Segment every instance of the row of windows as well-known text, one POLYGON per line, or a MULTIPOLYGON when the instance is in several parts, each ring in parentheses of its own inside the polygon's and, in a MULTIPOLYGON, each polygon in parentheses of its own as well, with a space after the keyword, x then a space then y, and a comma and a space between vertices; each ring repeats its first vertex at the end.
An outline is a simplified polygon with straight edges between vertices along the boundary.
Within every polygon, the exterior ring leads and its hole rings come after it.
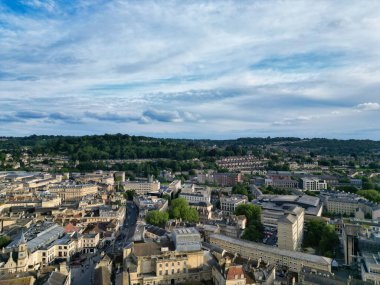
MULTIPOLYGON (((178 268, 176 272, 177 274, 181 273, 181 270, 179 269, 178 268)), ((169 274, 169 270, 165 270, 165 275, 168 275, 169 274)), ((161 269, 159 272, 159 275, 163 275, 163 271, 161 269)), ((175 274, 175 269, 172 269, 171 272, 171 274, 175 274)), ((183 273, 186 273, 187 271, 187 270, 185 267, 183 270, 183 273)))
MULTIPOLYGON (((168 267, 169 265, 169 263, 165 263, 165 267, 168 267)), ((172 261, 171 266, 174 266, 175 263, 173 262, 172 261)), ((163 264, 161 263, 160 262, 159 267, 162 267, 163 264)), ((182 263, 178 261, 177 264, 178 265, 180 265, 182 263)), ((186 261, 183 261, 183 264, 186 265, 186 261)))

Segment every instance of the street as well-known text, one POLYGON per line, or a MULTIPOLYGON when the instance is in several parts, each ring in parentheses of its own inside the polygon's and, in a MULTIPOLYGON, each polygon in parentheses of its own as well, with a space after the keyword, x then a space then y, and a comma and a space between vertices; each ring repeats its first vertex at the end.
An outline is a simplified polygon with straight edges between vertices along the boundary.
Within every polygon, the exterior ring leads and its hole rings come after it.
POLYGON ((71 285, 89 284, 93 284, 93 279, 96 263, 101 259, 100 255, 101 251, 104 251, 112 256, 112 254, 118 252, 122 252, 122 249, 132 241, 132 238, 136 229, 136 224, 138 213, 137 208, 132 201, 128 201, 126 205, 127 212, 126 217, 122 226, 120 232, 119 236, 104 250, 99 250, 97 254, 93 255, 88 255, 88 258, 86 260, 81 266, 71 267, 71 285))
POLYGON ((100 259, 101 258, 99 253, 97 253, 97 254, 89 256, 86 260, 81 266, 71 267, 71 284, 75 285, 78 284, 92 284, 93 282, 93 278, 96 264, 100 259))
POLYGON ((133 202, 129 201, 128 200, 126 207, 127 209, 126 218, 120 231, 119 235, 116 239, 106 250, 107 253, 119 252, 127 245, 131 242, 136 229, 136 224, 137 220, 138 212, 137 208, 133 202))

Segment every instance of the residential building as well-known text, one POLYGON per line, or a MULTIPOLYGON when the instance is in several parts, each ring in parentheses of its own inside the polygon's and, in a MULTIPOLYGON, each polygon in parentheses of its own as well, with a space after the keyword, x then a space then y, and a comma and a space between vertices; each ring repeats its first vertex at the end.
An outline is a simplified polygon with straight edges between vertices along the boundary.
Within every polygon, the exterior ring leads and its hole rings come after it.
POLYGON ((203 184, 205 183, 214 184, 218 186, 233 186, 242 181, 241 178, 241 174, 239 173, 212 173, 210 174, 199 174, 197 175, 197 179, 198 183, 202 183, 203 184))
MULTIPOLYGON (((181 180, 176 180, 172 181, 169 185, 169 189, 172 190, 173 195, 176 195, 181 188, 181 180)), ((173 196, 172 198, 174 198, 173 196)))
POLYGON ((225 213, 228 215, 236 213, 235 212, 236 208, 240 205, 247 203, 248 201, 247 197, 243 195, 234 195, 230 196, 222 196, 220 199, 220 209, 225 213))
POLYGON ((283 179, 271 178, 267 178, 269 179, 265 179, 265 185, 268 186, 272 186, 273 188, 282 189, 286 189, 284 190, 291 189, 296 189, 300 186, 299 185, 298 181, 290 179, 283 179))
POLYGON ((188 204, 203 202, 209 204, 211 200, 211 195, 209 187, 205 187, 197 186, 193 184, 184 184, 181 192, 178 196, 184 198, 190 203, 188 204))
POLYGON ((278 248, 283 249, 292 250, 296 250, 300 249, 302 242, 303 237, 304 219, 304 209, 298 206, 294 206, 286 210, 285 214, 277 220, 277 231, 278 243, 277 241, 278 248))
POLYGON ((321 180, 321 179, 305 177, 306 178, 302 178, 302 189, 305 191, 319 191, 327 189, 327 184, 326 180, 321 180))
POLYGON ((54 193, 56 194, 65 202, 80 201, 84 196, 89 195, 93 195, 98 193, 98 186, 94 184, 59 184, 57 185, 53 185, 49 186, 48 190, 50 193, 54 193))
POLYGON ((352 193, 348 193, 341 191, 334 191, 324 190, 326 191, 321 191, 319 196, 324 204, 325 209, 330 213, 353 216, 359 208, 363 211, 364 215, 368 216, 373 220, 378 220, 380 217, 380 208, 377 203, 371 202, 364 198, 358 195, 352 193))
POLYGON ((380 284, 380 253, 378 252, 376 253, 364 252, 360 254, 360 258, 362 262, 360 264, 360 269, 361 273, 362 281, 367 282, 371 284, 380 284))
POLYGON ((133 190, 139 195, 145 195, 149 193, 155 193, 159 192, 160 188, 160 182, 156 180, 154 181, 127 181, 123 183, 124 189, 126 191, 133 190))
POLYGON ((244 240, 237 239, 218 234, 210 235, 210 243, 223 249, 230 253, 237 254, 243 258, 250 259, 259 260, 259 259, 265 262, 281 266, 286 266, 291 271, 300 272, 304 266, 306 266, 318 270, 323 270, 331 272, 331 265, 332 261, 330 258, 299 252, 278 248, 244 240))
POLYGON ((246 155, 248 156, 240 156, 226 157, 222 158, 216 162, 219 167, 224 169, 228 169, 228 171, 236 171, 247 172, 251 173, 253 171, 260 169, 264 169, 265 167, 268 163, 268 159, 260 159, 256 157, 251 155, 246 155))

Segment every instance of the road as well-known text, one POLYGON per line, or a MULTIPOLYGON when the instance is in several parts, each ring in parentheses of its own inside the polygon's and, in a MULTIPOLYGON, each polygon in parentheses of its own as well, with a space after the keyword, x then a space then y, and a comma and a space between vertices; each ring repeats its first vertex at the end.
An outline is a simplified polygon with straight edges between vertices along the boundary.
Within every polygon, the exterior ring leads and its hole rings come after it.
MULTIPOLYGON (((128 201, 126 207, 127 211, 126 216, 119 235, 113 243, 105 249, 108 254, 118 253, 122 252, 122 249, 131 242, 136 229, 136 225, 138 214, 138 210, 133 202, 128 201)), ((71 273, 72 277, 71 282, 72 285, 93 284, 93 278, 96 264, 100 259, 100 252, 104 250, 100 250, 97 254, 89 256, 86 260, 81 267, 71 267, 71 273)))
POLYGON ((107 253, 119 252, 132 241, 132 237, 133 237, 136 229, 136 225, 138 214, 138 210, 134 203, 130 201, 128 201, 126 207, 127 209, 126 218, 120 231, 120 234, 114 242, 114 243, 109 246, 106 250, 107 253))
POLYGON ((71 284, 74 285, 89 284, 93 284, 93 280, 96 263, 100 260, 100 256, 99 253, 96 254, 88 257, 84 263, 79 267, 72 267, 71 270, 71 284))

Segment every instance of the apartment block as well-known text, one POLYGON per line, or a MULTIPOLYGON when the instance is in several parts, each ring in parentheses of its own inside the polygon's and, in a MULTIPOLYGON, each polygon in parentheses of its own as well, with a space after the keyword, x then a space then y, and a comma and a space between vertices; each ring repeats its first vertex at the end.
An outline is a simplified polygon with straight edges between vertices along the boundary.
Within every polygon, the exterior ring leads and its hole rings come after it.
POLYGON ((156 192, 160 191, 160 182, 156 180, 157 181, 127 181, 123 184, 125 192, 126 191, 133 190, 139 195, 145 195, 149 193, 156 192))
POLYGON ((48 190, 50 193, 54 193, 58 195, 64 202, 71 201, 80 201, 84 196, 89 195, 97 194, 98 192, 98 186, 93 184, 59 184, 57 185, 53 185, 49 186, 48 190))
POLYGON ((275 264, 281 266, 287 266, 290 271, 300 272, 304 266, 306 266, 318 270, 323 270, 331 272, 331 264, 332 260, 330 258, 293 251, 278 248, 244 240, 236 239, 222 235, 216 234, 210 236, 210 243, 219 247, 233 254, 237 254, 243 258, 257 260, 261 260, 267 263, 275 264))
POLYGON ((284 215, 278 219, 277 223, 278 237, 278 248, 282 249, 293 250, 298 250, 301 246, 303 237, 304 221, 304 209, 300 207, 293 207, 290 209, 288 209, 284 215))
POLYGON ((310 178, 306 177, 308 178, 302 178, 302 189, 305 191, 319 191, 327 189, 327 184, 326 180, 323 180, 315 178, 310 178))

